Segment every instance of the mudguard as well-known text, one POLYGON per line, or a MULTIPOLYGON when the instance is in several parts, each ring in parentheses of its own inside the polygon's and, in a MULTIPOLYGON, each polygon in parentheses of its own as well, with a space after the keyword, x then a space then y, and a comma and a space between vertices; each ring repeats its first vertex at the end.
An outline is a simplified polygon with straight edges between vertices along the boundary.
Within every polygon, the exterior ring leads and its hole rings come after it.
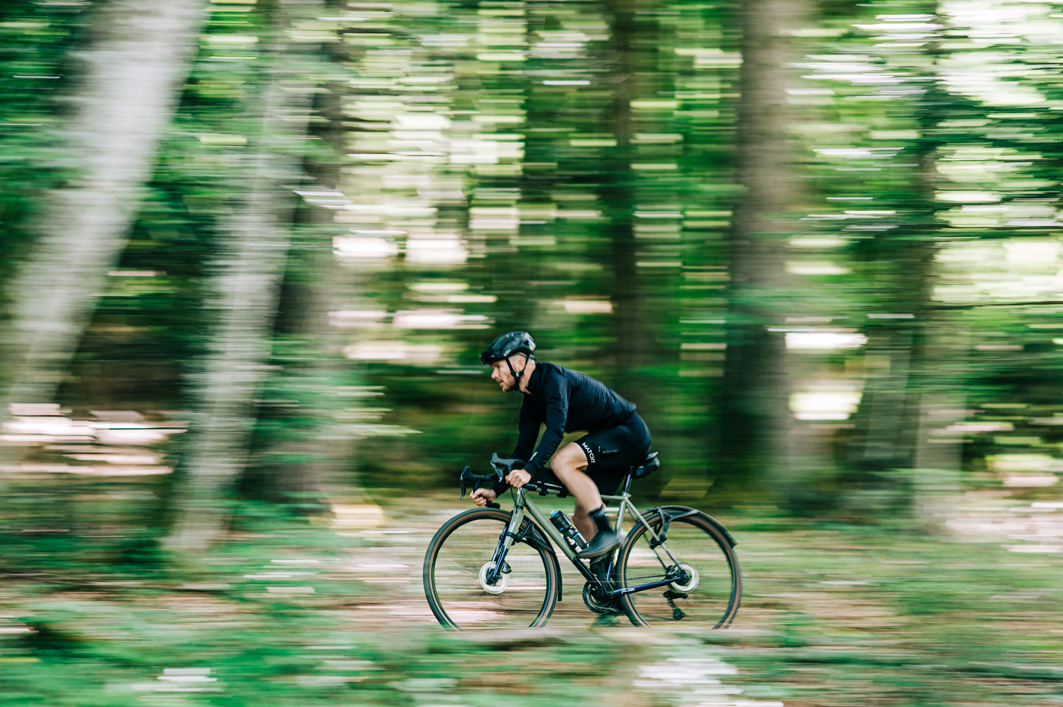
POLYGON ((736 546, 737 542, 730 533, 720 522, 708 515, 696 509, 682 506, 657 506, 646 511, 642 514, 648 523, 655 514, 661 514, 663 521, 664 533, 667 533, 667 529, 671 522, 679 518, 695 515, 700 516, 720 532, 732 548, 736 546))

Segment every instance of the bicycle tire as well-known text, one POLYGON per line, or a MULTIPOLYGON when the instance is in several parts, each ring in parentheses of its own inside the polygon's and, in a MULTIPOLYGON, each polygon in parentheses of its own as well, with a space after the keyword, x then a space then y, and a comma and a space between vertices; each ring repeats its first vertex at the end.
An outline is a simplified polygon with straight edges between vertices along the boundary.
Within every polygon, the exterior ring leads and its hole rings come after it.
MULTIPOLYGON (((687 623, 708 623, 713 628, 724 628, 732 622, 740 606, 742 582, 740 566, 729 539, 718 523, 699 511, 678 507, 668 507, 667 512, 673 519, 668 526, 664 545, 679 564, 696 570, 693 586, 674 583, 621 596, 621 604, 633 624, 641 626, 687 623), (675 516, 688 511, 692 514, 680 518, 675 516)), ((650 546, 651 536, 639 522, 628 535, 619 557, 617 576, 621 587, 631 587, 663 580, 666 576, 666 569, 650 546)), ((644 519, 659 535, 665 517, 661 509, 652 509, 643 514, 644 519)))
POLYGON ((500 629, 542 626, 548 621, 556 605, 560 570, 556 556, 538 531, 526 520, 520 529, 524 539, 513 543, 505 560, 510 569, 499 583, 489 587, 481 577, 481 571, 491 560, 501 534, 510 520, 512 512, 479 507, 462 513, 447 521, 436 533, 427 548, 423 569, 423 583, 428 604, 439 623, 448 629, 500 629))

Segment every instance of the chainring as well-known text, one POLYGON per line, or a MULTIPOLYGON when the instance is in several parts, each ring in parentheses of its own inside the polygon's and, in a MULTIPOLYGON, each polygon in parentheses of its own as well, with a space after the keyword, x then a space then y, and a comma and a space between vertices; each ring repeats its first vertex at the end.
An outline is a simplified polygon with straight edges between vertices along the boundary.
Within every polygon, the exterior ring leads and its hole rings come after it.
POLYGON ((582 595, 585 605, 593 612, 602 615, 623 613, 618 599, 610 597, 599 597, 597 587, 588 582, 584 586, 582 595))

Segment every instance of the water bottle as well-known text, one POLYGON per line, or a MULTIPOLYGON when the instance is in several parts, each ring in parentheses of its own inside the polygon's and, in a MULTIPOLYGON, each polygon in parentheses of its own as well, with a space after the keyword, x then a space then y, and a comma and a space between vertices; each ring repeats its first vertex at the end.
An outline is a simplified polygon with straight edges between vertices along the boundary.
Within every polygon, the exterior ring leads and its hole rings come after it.
POLYGON ((550 519, 554 526, 559 530, 566 541, 576 552, 582 551, 586 546, 586 541, 569 519, 562 511, 556 510, 551 514, 550 519))

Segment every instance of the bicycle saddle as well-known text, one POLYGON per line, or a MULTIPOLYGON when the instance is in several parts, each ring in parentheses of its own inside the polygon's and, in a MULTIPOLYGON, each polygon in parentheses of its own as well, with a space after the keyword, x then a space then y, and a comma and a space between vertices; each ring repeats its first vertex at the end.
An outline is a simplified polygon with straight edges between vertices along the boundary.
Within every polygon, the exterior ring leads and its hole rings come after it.
POLYGON ((646 477, 658 469, 661 464, 658 456, 658 452, 652 452, 642 461, 632 466, 629 473, 636 479, 641 479, 646 477))

